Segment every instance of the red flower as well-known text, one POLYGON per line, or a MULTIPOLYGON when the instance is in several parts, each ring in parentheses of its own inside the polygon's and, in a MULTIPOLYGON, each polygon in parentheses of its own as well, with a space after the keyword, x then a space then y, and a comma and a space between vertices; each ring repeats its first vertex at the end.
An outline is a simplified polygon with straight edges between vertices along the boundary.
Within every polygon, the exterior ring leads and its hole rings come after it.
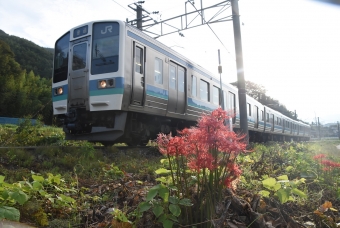
POLYGON ((315 160, 318 160, 326 157, 326 155, 324 154, 320 154, 313 156, 314 161, 315 160))

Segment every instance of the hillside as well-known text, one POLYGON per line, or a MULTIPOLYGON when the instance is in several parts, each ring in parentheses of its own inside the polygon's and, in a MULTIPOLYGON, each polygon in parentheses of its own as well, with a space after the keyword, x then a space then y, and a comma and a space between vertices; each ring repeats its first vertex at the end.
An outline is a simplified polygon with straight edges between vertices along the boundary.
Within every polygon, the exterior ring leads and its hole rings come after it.
POLYGON ((15 61, 19 63, 23 69, 27 72, 33 71, 35 75, 39 75, 43 78, 51 78, 52 73, 53 61, 53 49, 49 48, 44 48, 39 46, 34 43, 23 38, 6 34, 4 31, 0 30, 0 39, 7 43, 12 51, 15 55, 15 61))

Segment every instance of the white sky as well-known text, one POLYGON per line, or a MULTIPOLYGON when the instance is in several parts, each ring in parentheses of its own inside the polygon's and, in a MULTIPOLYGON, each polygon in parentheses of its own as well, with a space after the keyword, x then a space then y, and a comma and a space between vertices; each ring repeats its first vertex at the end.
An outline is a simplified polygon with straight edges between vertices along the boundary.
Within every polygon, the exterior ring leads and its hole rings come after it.
MULTIPOLYGON (((299 118, 307 122, 315 121, 315 117, 320 117, 320 122, 325 123, 340 121, 340 7, 311 0, 239 0, 239 5, 241 26, 245 79, 264 86, 267 90, 268 95, 278 100, 290 110, 296 110, 299 118)), ((0 0, 0 29, 9 34, 24 38, 44 47, 53 47, 56 40, 71 28, 93 20, 118 19, 123 20, 135 18, 135 12, 126 6, 135 1, 123 0, 0 0)), ((212 29, 223 43, 223 46, 207 25, 188 30, 182 32, 185 37, 180 37, 177 33, 157 39, 194 61, 218 76, 217 68, 218 64, 217 52, 220 48, 223 70, 222 77, 224 82, 233 82, 237 80, 232 21, 210 25, 212 29)), ((145 0, 144 6, 149 12, 160 11, 161 16, 153 15, 154 19, 165 19, 185 13, 185 0, 145 0)), ((203 6, 209 6, 222 1, 210 0, 203 0, 203 6)), ((205 12, 207 18, 218 11, 205 12)), ((200 8, 200 0, 195 0, 195 7, 200 8)), ((227 10, 222 15, 227 16, 231 15, 231 11, 227 10)), ((189 12, 194 9, 187 4, 189 12)))

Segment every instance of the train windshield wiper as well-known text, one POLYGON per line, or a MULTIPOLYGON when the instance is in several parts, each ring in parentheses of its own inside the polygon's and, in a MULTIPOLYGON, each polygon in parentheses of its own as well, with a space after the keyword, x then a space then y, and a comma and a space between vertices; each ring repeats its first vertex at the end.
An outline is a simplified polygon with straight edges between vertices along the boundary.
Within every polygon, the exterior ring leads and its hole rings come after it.
POLYGON ((95 48, 96 57, 98 57, 99 54, 99 56, 105 64, 106 60, 106 58, 101 54, 102 53, 98 50, 97 45, 96 43, 95 48))

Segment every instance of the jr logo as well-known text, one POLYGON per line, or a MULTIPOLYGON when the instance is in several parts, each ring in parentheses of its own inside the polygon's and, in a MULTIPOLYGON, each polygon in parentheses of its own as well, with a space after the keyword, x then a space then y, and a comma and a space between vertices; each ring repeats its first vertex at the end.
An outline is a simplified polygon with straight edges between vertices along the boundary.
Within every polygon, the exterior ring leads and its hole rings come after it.
POLYGON ((112 32, 112 26, 110 25, 111 26, 106 26, 104 31, 102 30, 101 29, 101 34, 106 34, 108 30, 111 34, 112 32))

